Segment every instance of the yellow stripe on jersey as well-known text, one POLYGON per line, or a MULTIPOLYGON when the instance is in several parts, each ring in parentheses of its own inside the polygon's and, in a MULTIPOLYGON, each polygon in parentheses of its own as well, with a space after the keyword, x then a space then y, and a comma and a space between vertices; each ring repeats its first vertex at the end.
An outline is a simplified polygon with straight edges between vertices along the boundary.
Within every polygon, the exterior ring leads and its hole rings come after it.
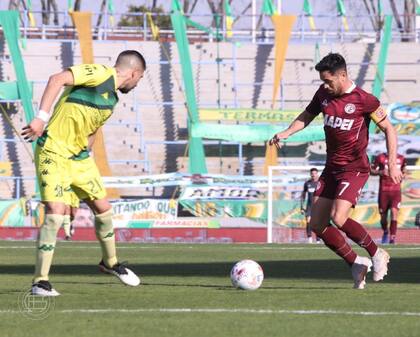
POLYGON ((38 142, 39 146, 43 147, 47 150, 58 154, 66 158, 76 156, 87 148, 88 144, 88 137, 95 132, 102 126, 111 115, 114 107, 118 101, 118 97, 116 93, 116 72, 115 68, 97 64, 83 64, 69 68, 73 75, 74 79, 74 86, 66 88, 61 96, 54 109, 53 115, 46 129, 45 138, 42 142, 38 142))
POLYGON ((379 123, 386 118, 387 114, 385 109, 381 106, 379 106, 375 111, 370 114, 370 118, 377 124, 379 123))

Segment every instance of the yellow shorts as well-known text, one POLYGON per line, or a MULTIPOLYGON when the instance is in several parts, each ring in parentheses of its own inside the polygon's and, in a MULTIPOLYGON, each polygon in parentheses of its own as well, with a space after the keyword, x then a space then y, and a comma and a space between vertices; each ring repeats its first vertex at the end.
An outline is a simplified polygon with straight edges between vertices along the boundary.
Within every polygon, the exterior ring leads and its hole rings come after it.
POLYGON ((72 189, 69 193, 70 193, 70 206, 74 208, 79 208, 80 204, 80 200, 76 194, 72 189))
POLYGON ((90 157, 80 160, 76 160, 65 158, 55 153, 43 149, 37 145, 35 153, 35 162, 37 175, 40 191, 42 201, 57 202, 62 202, 68 205, 72 205, 75 201, 75 197, 80 200, 98 200, 106 197, 106 192, 99 172, 93 159, 90 157), (75 196, 71 196, 73 191, 75 196))

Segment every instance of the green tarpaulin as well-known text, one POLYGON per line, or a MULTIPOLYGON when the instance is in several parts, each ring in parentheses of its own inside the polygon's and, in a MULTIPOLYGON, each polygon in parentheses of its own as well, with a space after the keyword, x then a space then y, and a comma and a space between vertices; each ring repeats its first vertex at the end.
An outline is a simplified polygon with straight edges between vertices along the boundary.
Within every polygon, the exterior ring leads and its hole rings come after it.
MULTIPOLYGON (((243 143, 262 142, 269 140, 277 133, 283 130, 288 126, 284 125, 227 125, 204 123, 199 123, 192 126, 192 136, 211 139, 222 139, 228 141, 234 141, 243 143)), ((285 142, 304 142, 317 141, 325 139, 324 131, 322 126, 308 126, 308 127, 288 138, 285 142)))
POLYGON ((24 227, 24 211, 22 207, 23 206, 20 200, 2 200, 0 203, 0 226, 9 227, 24 227))
POLYGON ((3 32, 8 45, 16 75, 19 94, 25 114, 26 122, 29 123, 33 119, 34 115, 32 103, 32 95, 29 83, 26 76, 24 65, 20 49, 18 43, 19 39, 18 22, 18 11, 0 11, 0 24, 3 28, 3 32))
POLYGON ((379 99, 381 95, 383 89, 385 73, 385 68, 388 54, 389 46, 391 41, 392 35, 392 15, 386 15, 385 18, 384 30, 381 42, 381 46, 377 68, 373 85, 372 90, 372 94, 379 99))
MULTIPOLYGON (((372 94, 379 99, 380 99, 382 91, 384 86, 385 70, 390 42, 392 37, 392 15, 386 15, 385 18, 384 29, 382 38, 381 42, 381 46, 378 63, 374 80, 372 88, 372 94)), ((371 123, 369 128, 369 132, 372 133, 376 130, 376 123, 371 123)))
POLYGON ((207 173, 204 150, 201 138, 199 138, 192 136, 191 131, 192 126, 199 121, 198 111, 196 102, 194 84, 189 47, 189 43, 186 34, 186 25, 184 15, 178 10, 171 15, 171 20, 175 34, 181 65, 187 103, 188 109, 189 150, 189 169, 190 173, 207 173))
MULTIPOLYGON (((0 100, 20 100, 21 98, 19 94, 19 91, 17 82, 0 82, 0 100)), ((28 82, 29 84, 29 94, 32 99, 33 93, 33 82, 28 82)))

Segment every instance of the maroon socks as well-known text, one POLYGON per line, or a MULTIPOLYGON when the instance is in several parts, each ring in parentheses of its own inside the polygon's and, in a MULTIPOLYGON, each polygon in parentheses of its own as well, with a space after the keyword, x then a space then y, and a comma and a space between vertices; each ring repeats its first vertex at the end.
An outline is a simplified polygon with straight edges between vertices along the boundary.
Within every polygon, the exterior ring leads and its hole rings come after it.
POLYGON ((381 227, 384 232, 388 232, 388 224, 387 220, 384 220, 384 222, 381 218, 381 227))
POLYGON ((324 242, 326 246, 327 246, 346 261, 349 265, 353 264, 357 256, 357 255, 352 249, 350 245, 348 244, 343 236, 337 228, 329 224, 322 233, 317 233, 318 237, 320 237, 324 242))
POLYGON ((395 237, 396 236, 397 228, 397 221, 395 220, 391 220, 390 229, 390 233, 391 237, 395 237))
POLYGON ((375 254, 378 248, 377 246, 370 236, 360 223, 357 222, 350 218, 348 218, 344 224, 340 229, 341 230, 346 233, 347 236, 356 243, 367 251, 371 257, 375 254))

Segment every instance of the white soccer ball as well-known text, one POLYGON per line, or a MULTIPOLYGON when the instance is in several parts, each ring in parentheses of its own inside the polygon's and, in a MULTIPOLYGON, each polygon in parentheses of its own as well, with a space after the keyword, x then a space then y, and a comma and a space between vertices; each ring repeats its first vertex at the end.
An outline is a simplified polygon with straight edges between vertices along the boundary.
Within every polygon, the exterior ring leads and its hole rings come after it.
POLYGON ((252 260, 241 260, 234 265, 231 271, 230 275, 231 281, 233 286, 245 290, 255 290, 259 288, 263 282, 264 276, 263 270, 261 266, 256 262, 252 260))

